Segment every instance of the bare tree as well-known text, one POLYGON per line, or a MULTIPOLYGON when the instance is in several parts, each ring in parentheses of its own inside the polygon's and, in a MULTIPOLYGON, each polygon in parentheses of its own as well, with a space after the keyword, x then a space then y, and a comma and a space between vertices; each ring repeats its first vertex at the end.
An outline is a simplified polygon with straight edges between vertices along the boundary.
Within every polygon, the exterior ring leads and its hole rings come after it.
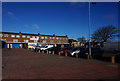
POLYGON ((96 30, 92 35, 92 39, 95 41, 99 41, 106 42, 107 40, 112 38, 114 34, 118 33, 117 32, 116 27, 112 26, 113 25, 109 25, 105 27, 102 27, 96 30))

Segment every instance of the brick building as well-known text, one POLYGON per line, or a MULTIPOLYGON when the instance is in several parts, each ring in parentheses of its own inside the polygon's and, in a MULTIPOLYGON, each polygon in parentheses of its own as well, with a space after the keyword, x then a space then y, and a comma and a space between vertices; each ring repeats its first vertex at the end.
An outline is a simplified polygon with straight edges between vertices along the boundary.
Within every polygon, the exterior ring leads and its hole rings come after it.
POLYGON ((70 45, 70 46, 75 47, 80 46, 79 42, 73 39, 69 39, 68 41, 70 45))
POLYGON ((1 32, 0 35, 0 40, 3 42, 5 42, 5 45, 2 45, 6 48, 22 48, 28 45, 35 45, 39 44, 42 45, 50 44, 55 45, 59 45, 70 44, 68 43, 68 39, 67 35, 65 36, 56 36, 55 34, 51 35, 41 35, 40 33, 36 34, 20 33, 22 32, 17 33, 9 32, 1 32))

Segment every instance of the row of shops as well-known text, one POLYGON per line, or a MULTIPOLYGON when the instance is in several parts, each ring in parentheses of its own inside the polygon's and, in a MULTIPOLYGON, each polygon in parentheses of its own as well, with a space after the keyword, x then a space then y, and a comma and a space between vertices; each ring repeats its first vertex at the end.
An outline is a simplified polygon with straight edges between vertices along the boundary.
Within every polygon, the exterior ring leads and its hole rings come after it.
POLYGON ((59 44, 50 43, 52 44, 44 43, 1 43, 3 44, 2 47, 3 48, 28 48, 26 47, 31 46, 44 45, 51 45, 55 46, 64 47, 70 46, 69 43, 59 44))
MULTIPOLYGON (((7 43, 3 45, 4 47, 2 48, 24 48, 25 47, 25 43, 20 44, 22 43, 7 43)), ((27 44, 26 43, 26 45, 27 45, 27 44)))
MULTIPOLYGON (((67 47, 72 45, 70 43, 63 43, 65 44, 60 43, 54 44, 56 43, 9 43, 11 42, 7 43, 6 43, 2 41, 2 48, 28 48, 26 47, 31 46, 44 45, 51 45, 61 47, 67 47)), ((103 44, 101 43, 97 43, 95 44, 91 43, 91 47, 93 47, 97 45, 97 46, 101 46, 103 44)), ((86 47, 86 49, 89 45, 88 41, 87 43, 79 45, 80 46, 86 47)), ((77 47, 73 45, 71 46, 73 47, 77 47)), ((78 46, 78 45, 77 44, 77 46, 78 46)))

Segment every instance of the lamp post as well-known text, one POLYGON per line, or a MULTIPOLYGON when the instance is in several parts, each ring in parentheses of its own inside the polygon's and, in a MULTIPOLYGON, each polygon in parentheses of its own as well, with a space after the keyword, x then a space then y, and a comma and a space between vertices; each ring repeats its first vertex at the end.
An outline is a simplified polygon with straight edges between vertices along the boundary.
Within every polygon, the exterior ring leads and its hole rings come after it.
POLYGON ((25 50, 26 48, 26 35, 25 37, 25 50))
POLYGON ((19 33, 20 36, 21 46, 21 49, 23 47, 22 44, 22 35, 20 31, 20 35, 19 33))
POLYGON ((90 40, 91 42, 90 37, 90 0, 89 1, 89 52, 90 58, 92 58, 91 53, 91 47, 90 40))
MULTIPOLYGON (((91 53, 91 44, 90 41, 91 43, 90 31, 90 0, 89 1, 89 52, 90 58, 92 58, 91 53)), ((92 2, 92 4, 97 4, 94 2, 92 2)))

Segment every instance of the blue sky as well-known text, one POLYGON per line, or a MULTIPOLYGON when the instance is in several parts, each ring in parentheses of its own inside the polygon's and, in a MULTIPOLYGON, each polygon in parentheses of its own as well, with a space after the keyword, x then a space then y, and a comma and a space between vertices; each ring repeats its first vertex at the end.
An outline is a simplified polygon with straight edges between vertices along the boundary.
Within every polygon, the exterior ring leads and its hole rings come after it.
MULTIPOLYGON (((2 5, 2 31, 13 32, 18 32, 35 33, 48 34, 53 35, 51 34, 62 35, 68 35, 69 38, 73 38, 76 39, 83 36, 86 37, 87 40, 89 35, 88 15, 88 3, 86 2, 3 2, 2 5)), ((118 3, 112 2, 98 2, 95 4, 91 4, 91 34, 97 29, 103 26, 112 25, 116 27, 118 27, 118 3)))

